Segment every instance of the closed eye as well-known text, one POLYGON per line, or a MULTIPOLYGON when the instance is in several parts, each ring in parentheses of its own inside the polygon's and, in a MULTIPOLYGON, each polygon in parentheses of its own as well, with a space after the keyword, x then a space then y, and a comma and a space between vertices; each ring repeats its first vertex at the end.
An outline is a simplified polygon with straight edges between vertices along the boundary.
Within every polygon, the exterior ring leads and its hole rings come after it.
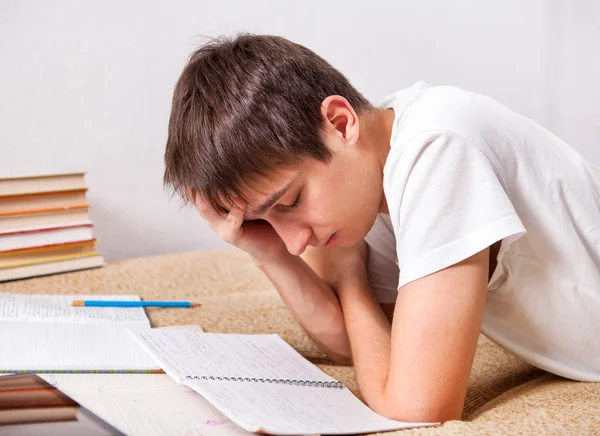
POLYGON ((283 211, 290 211, 295 209, 299 206, 301 201, 301 197, 300 193, 299 193, 294 202, 290 205, 282 205, 284 204, 279 205, 279 209, 283 211))

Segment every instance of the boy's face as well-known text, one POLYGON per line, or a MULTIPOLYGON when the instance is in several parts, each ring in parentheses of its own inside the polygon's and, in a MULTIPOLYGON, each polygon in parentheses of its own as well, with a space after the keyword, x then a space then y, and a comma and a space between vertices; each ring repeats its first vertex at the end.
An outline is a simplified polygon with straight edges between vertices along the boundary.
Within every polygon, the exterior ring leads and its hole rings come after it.
POLYGON ((260 189, 245 193, 244 198, 248 203, 244 220, 263 219, 268 221, 284 242, 289 252, 295 255, 302 254, 308 245, 327 248, 335 245, 350 247, 361 241, 371 228, 374 222, 383 198, 382 172, 378 157, 372 150, 355 143, 350 143, 333 130, 324 137, 326 145, 334 152, 332 161, 325 163, 312 159, 308 159, 299 164, 279 170, 261 184, 260 189))

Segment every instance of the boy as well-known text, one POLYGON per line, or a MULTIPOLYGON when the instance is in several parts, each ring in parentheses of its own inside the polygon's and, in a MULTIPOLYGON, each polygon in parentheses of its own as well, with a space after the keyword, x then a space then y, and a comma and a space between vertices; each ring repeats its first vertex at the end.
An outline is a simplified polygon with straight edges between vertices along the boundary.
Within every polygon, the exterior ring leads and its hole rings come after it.
POLYGON ((341 362, 353 362, 364 399, 379 414, 405 421, 443 421, 460 418, 479 331, 533 365, 575 380, 600 381, 600 186, 600 171, 548 131, 488 98, 449 87, 428 87, 420 83, 386 98, 381 107, 374 107, 336 70, 310 50, 279 37, 242 35, 232 39, 215 40, 198 49, 191 57, 175 88, 165 158, 165 182, 198 208, 203 218, 228 242, 248 252, 274 284, 294 317, 329 356, 341 362))

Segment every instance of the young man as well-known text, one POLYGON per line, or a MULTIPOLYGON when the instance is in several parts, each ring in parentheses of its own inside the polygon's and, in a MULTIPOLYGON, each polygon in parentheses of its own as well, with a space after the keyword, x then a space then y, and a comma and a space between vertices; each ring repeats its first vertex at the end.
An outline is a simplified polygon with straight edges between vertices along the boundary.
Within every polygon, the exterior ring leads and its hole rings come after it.
POLYGON ((379 414, 405 421, 443 421, 460 418, 479 331, 533 365, 572 379, 600 382, 600 170, 543 128, 486 97, 449 87, 430 87, 418 84, 389 96, 380 107, 373 107, 341 74, 310 50, 279 37, 242 35, 235 38, 214 40, 193 53, 175 88, 166 153, 165 182, 198 208, 202 216, 226 241, 248 252, 276 287, 297 321, 330 356, 341 362, 353 362, 359 386, 367 403, 379 414))

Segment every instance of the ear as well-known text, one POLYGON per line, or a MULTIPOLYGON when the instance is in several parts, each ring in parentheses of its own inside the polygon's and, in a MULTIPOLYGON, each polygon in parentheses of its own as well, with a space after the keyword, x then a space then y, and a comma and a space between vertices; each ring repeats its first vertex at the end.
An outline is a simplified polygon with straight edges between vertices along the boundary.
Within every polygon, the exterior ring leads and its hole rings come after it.
POLYGON ((341 137, 344 142, 353 145, 358 141, 359 135, 359 120, 356 113, 348 101, 343 96, 333 95, 324 99, 321 105, 321 114, 325 123, 326 135, 333 134, 341 137))

